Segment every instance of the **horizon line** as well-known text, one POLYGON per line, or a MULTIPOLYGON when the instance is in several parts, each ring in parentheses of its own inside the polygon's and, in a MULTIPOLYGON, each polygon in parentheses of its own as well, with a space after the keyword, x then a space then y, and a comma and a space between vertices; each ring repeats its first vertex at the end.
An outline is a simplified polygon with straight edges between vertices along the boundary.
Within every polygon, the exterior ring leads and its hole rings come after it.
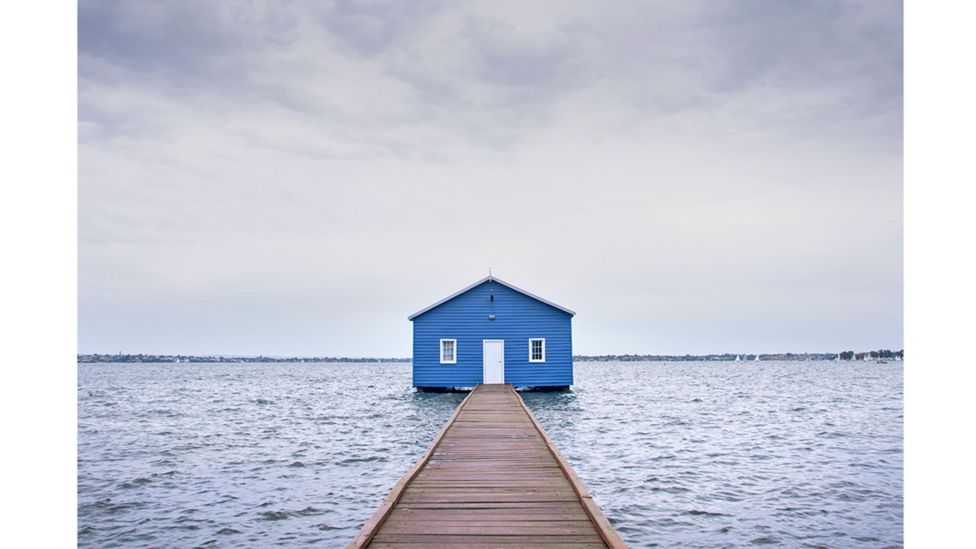
MULTIPOLYGON (((374 356, 332 355, 291 355, 269 354, 185 353, 148 353, 118 352, 112 353, 94 352, 78 353, 76 357, 89 356, 144 356, 201 358, 205 357, 234 358, 311 359, 371 359, 410 360, 411 356, 374 356)), ((775 355, 838 355, 842 353, 853 352, 854 354, 886 351, 894 353, 903 353, 904 349, 894 349, 881 348, 863 350, 847 349, 843 351, 786 351, 764 352, 719 352, 697 353, 613 352, 595 353, 573 353, 573 357, 633 356, 649 356, 676 357, 699 356, 752 356, 775 355)))

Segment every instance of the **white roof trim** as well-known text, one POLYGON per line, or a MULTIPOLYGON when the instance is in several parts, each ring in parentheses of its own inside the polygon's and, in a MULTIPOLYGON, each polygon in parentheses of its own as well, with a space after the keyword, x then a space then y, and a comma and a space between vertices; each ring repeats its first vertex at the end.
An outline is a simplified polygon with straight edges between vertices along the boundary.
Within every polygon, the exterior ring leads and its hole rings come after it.
POLYGON ((415 318, 468 291, 486 282, 490 281, 498 283, 526 296, 531 298, 574 316, 576 313, 571 310, 519 288, 496 277, 492 276, 488 276, 456 292, 413 314, 407 318, 412 321, 415 318))

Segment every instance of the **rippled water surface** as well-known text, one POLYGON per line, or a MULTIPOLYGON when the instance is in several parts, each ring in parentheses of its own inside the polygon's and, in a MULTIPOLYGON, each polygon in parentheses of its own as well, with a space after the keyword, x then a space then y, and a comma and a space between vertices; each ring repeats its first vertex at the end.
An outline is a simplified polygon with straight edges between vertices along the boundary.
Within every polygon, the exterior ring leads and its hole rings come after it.
MULTIPOLYGON (((902 363, 579 363, 572 393, 524 393, 526 402, 574 467, 625 540, 635 547, 730 547, 777 544, 789 547, 890 547, 902 544, 902 363)), ((79 364, 79 544, 84 547, 132 547, 341 546, 349 540, 429 443, 464 395, 413 393, 407 364, 79 364)))

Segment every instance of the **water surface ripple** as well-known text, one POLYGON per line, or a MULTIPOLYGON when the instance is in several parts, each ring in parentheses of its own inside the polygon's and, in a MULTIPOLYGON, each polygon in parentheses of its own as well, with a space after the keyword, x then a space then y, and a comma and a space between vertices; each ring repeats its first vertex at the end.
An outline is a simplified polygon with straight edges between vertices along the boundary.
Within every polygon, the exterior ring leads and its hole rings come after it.
MULTIPOLYGON (((896 547, 902 545, 902 364, 762 363, 584 363, 578 365, 572 393, 525 393, 526 402, 582 478, 622 536, 634 547, 738 547, 746 545, 780 545, 790 547, 896 547)), ((409 388, 410 366, 401 364, 79 364, 78 521, 81 547, 130 547, 343 546, 430 442, 464 395, 415 393, 409 388)))

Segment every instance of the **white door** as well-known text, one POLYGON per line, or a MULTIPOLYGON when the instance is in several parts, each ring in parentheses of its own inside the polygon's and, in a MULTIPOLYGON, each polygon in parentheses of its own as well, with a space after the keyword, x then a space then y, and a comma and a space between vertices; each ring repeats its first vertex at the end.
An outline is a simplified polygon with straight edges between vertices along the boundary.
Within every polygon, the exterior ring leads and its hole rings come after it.
POLYGON ((504 340, 483 340, 483 383, 488 384, 504 384, 504 340))

